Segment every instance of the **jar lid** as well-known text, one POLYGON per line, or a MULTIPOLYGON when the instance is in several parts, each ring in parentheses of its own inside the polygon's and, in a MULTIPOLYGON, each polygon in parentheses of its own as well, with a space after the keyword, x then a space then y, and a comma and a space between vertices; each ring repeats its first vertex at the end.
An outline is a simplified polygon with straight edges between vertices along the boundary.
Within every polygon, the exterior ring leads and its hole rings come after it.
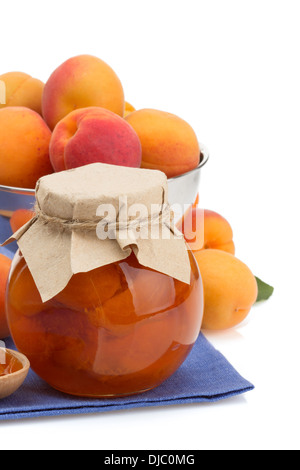
POLYGON ((187 248, 182 234, 175 229, 167 197, 167 179, 165 174, 159 171, 122 167, 98 163, 46 176, 39 180, 36 187, 36 216, 11 237, 6 243, 16 240, 25 259, 44 302, 48 301, 64 289, 74 274, 85 272, 125 259, 134 252, 140 264, 170 276, 183 282, 189 284, 191 271, 187 248))

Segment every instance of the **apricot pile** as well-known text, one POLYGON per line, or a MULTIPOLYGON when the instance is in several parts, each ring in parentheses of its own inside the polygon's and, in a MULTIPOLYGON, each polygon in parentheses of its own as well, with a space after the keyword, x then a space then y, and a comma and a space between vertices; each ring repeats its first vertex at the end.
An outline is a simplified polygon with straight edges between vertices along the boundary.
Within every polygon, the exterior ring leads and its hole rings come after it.
MULTIPOLYGON (((0 76, 1 89, 6 91, 5 103, 1 96, 0 113, 0 185, 34 189, 39 178, 52 172, 58 172, 97 162, 123 166, 161 170, 170 178, 189 172, 199 165, 200 149, 197 137, 192 127, 179 117, 164 111, 149 109, 137 109, 125 99, 122 83, 113 69, 99 58, 89 55, 79 55, 64 62, 52 73, 46 83, 20 72, 9 72, 0 76)), ((232 228, 226 219, 214 211, 202 210, 195 204, 185 215, 178 225, 190 245, 202 273, 205 293, 204 327, 210 329, 223 329, 237 325, 246 317, 257 297, 257 282, 251 271, 236 257, 232 228), (201 222, 197 228, 199 218, 201 222)), ((10 220, 13 232, 30 220, 33 214, 29 211, 17 211, 10 220)), ((0 290, 7 277, 8 261, 0 258, 0 290)), ((0 333, 8 332, 3 317, 0 291, 0 333)), ((78 297, 74 297, 70 308, 75 309, 82 293, 78 288, 78 297)), ((112 298, 116 298, 107 276, 107 291, 112 298)), ((34 303, 28 309, 34 314, 36 307, 34 303)), ((129 302, 126 296, 117 302, 129 302)), ((63 303, 67 291, 61 294, 63 303)))
POLYGON ((202 328, 209 330, 223 330, 237 326, 247 317, 258 296, 258 285, 255 277, 249 268, 235 256, 235 245, 233 241, 233 231, 228 221, 221 215, 213 211, 200 209, 196 203, 192 206, 178 223, 177 228, 181 230, 194 255, 199 267, 203 281, 204 295, 204 315, 202 328))
POLYGON ((196 134, 190 125, 182 119, 172 114, 162 111, 150 109, 136 110, 134 106, 125 100, 124 92, 121 81, 113 69, 99 58, 89 55, 79 55, 64 62, 53 72, 45 83, 22 72, 9 72, 0 76, 1 91, 5 90, 5 101, 1 96, 0 113, 0 185, 33 189, 38 179, 47 174, 98 162, 123 166, 161 170, 170 178, 191 171, 200 164, 200 149, 196 134))

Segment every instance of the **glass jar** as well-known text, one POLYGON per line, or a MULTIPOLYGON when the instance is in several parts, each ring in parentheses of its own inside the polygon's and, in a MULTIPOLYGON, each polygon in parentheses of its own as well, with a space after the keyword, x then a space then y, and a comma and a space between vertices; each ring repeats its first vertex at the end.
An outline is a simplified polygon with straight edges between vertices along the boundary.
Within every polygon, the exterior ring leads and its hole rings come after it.
POLYGON ((191 284, 186 284, 166 275, 142 266, 133 254, 127 259, 88 272, 74 275, 66 288, 48 302, 43 303, 32 276, 20 251, 14 257, 7 294, 7 315, 12 336, 17 348, 30 359, 32 369, 51 386, 60 391, 77 396, 104 397, 131 395, 152 389, 167 379, 179 368, 190 352, 199 334, 203 312, 203 289, 198 267, 193 255, 189 252, 191 268, 191 284))

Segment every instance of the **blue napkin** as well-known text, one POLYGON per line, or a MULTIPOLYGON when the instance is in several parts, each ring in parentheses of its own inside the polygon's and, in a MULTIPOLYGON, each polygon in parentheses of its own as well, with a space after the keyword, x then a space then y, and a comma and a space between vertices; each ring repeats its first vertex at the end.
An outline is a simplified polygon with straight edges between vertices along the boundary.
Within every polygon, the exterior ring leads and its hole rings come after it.
MULTIPOLYGON (((0 420, 8 420, 34 417, 93 413, 142 407, 159 406, 217 401, 253 390, 254 386, 243 378, 239 374, 229 363, 207 340, 201 333, 191 354, 178 371, 169 379, 160 386, 153 390, 139 395, 129 397, 102 399, 81 398, 69 396, 54 390, 49 386, 31 370, 23 386, 12 396, 0 401, 0 420)), ((4 241, 11 233, 8 221, 0 217, 0 241, 4 241)), ((9 246, 5 248, 0 248, 0 252, 12 258, 15 248, 9 246)), ((7 348, 16 348, 9 337, 5 342, 7 348)))
MULTIPOLYGON (((247 392, 255 388, 249 382, 242 378, 221 354, 207 341, 205 337, 201 334, 196 344, 187 360, 175 374, 158 388, 140 395, 119 398, 101 399, 80 398, 69 396, 54 390, 35 374, 31 370, 23 386, 12 396, 0 401, 0 420, 4 420, 73 414, 81 414, 110 411, 142 407, 173 405, 216 401, 247 392)), ((10 339, 5 341, 7 347, 12 349, 14 343, 10 339)))

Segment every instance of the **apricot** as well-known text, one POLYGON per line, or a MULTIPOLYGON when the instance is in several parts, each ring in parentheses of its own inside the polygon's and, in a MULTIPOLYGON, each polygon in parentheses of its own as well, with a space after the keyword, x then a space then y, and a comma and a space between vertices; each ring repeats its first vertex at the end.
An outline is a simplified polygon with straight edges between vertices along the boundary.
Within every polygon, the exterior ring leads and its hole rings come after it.
POLYGON ((14 106, 20 106, 29 108, 40 114, 42 113, 42 95, 44 87, 44 83, 37 79, 33 78, 29 75, 21 72, 10 72, 0 76, 0 81, 4 82, 5 86, 6 96, 5 104, 0 104, 0 109, 5 107, 14 106))
POLYGON ((177 224, 177 228, 184 234, 185 239, 190 246, 192 250, 213 249, 218 249, 235 255, 235 245, 233 241, 233 231, 228 221, 222 216, 216 212, 206 209, 204 210, 194 205, 183 217, 177 224))
POLYGON ((79 55, 68 60, 58 67, 52 74, 45 85, 42 100, 42 108, 44 119, 52 130, 58 122, 68 114, 76 109, 90 107, 103 107, 123 117, 124 113, 124 94, 122 85, 118 77, 111 67, 99 58, 88 55, 79 55))
MULTIPOLYGON (((137 312, 141 312, 140 315, 144 317, 161 313, 170 308, 171 301, 176 302, 174 289, 174 299, 170 298, 170 293, 174 288, 174 280, 169 277, 154 271, 145 269, 137 273, 130 288, 126 285, 113 296, 106 301, 103 306, 104 310, 107 314, 106 316, 109 321, 106 326, 108 328, 116 334, 119 332, 122 333, 126 330, 126 326, 131 326, 135 323, 137 312), (122 310, 122 317, 120 317, 120 307, 122 310)), ((135 259, 131 256, 130 261, 131 265, 128 269, 131 275, 132 267, 137 265, 135 259)))
POLYGON ((35 316, 23 316, 19 314, 19 318, 14 320, 13 329, 13 338, 19 349, 34 362, 35 371, 42 377, 47 376, 51 373, 51 368, 54 365, 58 366, 58 371, 56 371, 56 380, 60 373, 65 376, 69 368, 79 370, 92 369, 98 345, 98 330, 90 324, 87 317, 84 313, 66 309, 50 308, 35 316), (47 360, 47 368, 43 367, 47 360))
POLYGON ((125 106, 124 117, 137 110, 130 104, 131 103, 125 101, 125 106))
POLYGON ((231 254, 220 250, 212 249, 195 251, 194 255, 198 264, 202 277, 204 289, 204 310, 203 329, 214 330, 222 330, 234 327, 242 322, 248 315, 253 305, 256 301, 258 291, 256 279, 248 267, 241 261, 231 254))
POLYGON ((18 230, 24 225, 31 220, 34 216, 34 212, 30 210, 24 209, 19 209, 15 211, 14 212, 10 219, 10 223, 13 233, 14 233, 18 230))
POLYGON ((88 311, 96 309, 103 310, 103 304, 109 299, 115 295, 118 290, 121 290, 121 274, 118 268, 118 265, 112 264, 94 270, 87 273, 78 273, 72 277, 67 287, 55 297, 55 302, 59 304, 62 307, 75 310, 88 312, 88 311))
POLYGON ((36 315, 42 311, 49 308, 50 302, 43 304, 41 298, 31 274, 25 262, 24 258, 20 256, 16 256, 13 261, 13 272, 14 270, 13 283, 11 278, 10 280, 9 287, 9 295, 11 307, 15 311, 20 311, 20 304, 22 307, 22 315, 30 317, 36 315), (27 302, 22 302, 26 298, 27 302))
POLYGON ((6 318, 5 307, 5 301, 6 287, 8 279, 10 269, 11 265, 11 260, 7 257, 1 254, 0 255, 0 340, 10 335, 6 318))
POLYGON ((12 186, 24 188, 34 189, 36 183, 39 178, 53 172, 49 157, 49 146, 51 135, 51 131, 38 113, 25 107, 8 107, 0 110, 0 184, 8 186, 12 186))
POLYGON ((58 123, 53 132, 50 144, 50 156, 51 162, 55 171, 60 171, 98 162, 130 167, 140 167, 142 150, 140 141, 136 133, 126 121, 114 113, 103 108, 91 107, 73 111, 58 123))
POLYGON ((180 118, 172 114, 161 111, 150 109, 143 109, 130 113, 125 119, 137 133, 140 139, 142 146, 142 168, 161 170, 170 178, 183 174, 197 167, 200 160, 200 149, 196 134, 190 125, 180 118))

